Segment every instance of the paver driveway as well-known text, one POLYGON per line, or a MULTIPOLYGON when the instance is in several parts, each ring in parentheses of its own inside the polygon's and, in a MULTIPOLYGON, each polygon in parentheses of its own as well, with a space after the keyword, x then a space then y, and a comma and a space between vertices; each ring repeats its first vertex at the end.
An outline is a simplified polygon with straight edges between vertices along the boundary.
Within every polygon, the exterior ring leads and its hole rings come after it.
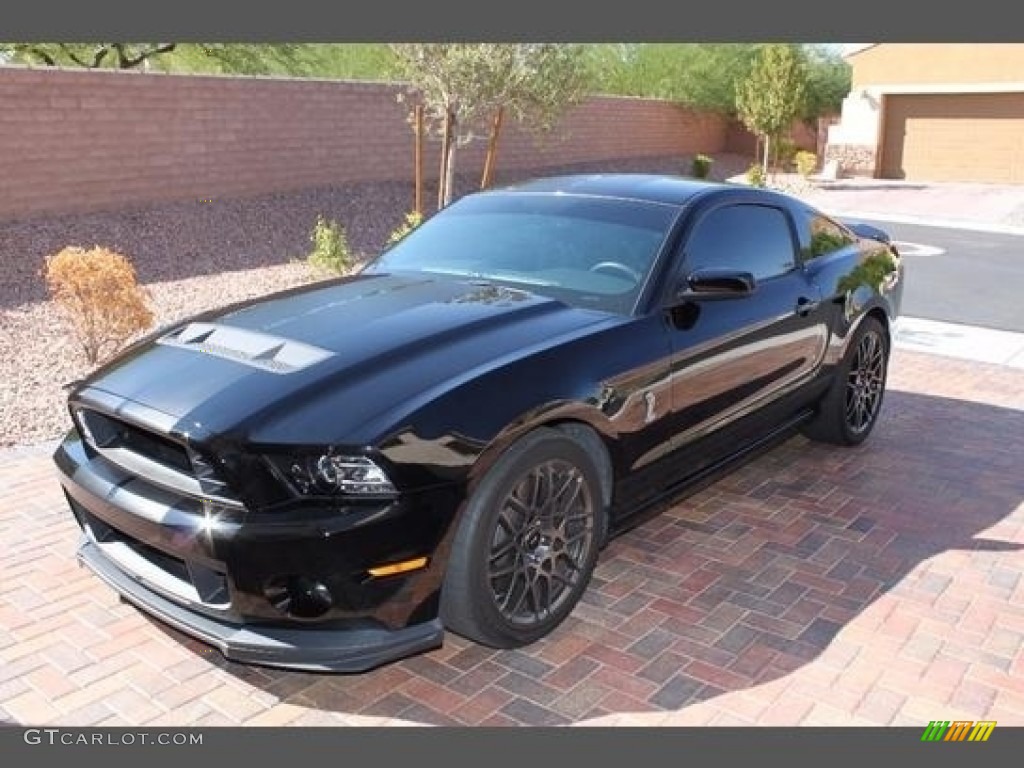
POLYGON ((613 543, 606 549, 592 586, 564 628, 526 651, 493 651, 449 635, 445 648, 359 676, 321 676, 239 666, 118 601, 111 591, 73 561, 77 535, 46 455, 6 457, 0 467, 0 716, 20 724, 364 724, 375 723, 494 724, 924 724, 933 719, 995 719, 1002 725, 1024 723, 1024 371, 896 350, 882 420, 868 444, 852 450, 820 446, 797 437, 613 543))

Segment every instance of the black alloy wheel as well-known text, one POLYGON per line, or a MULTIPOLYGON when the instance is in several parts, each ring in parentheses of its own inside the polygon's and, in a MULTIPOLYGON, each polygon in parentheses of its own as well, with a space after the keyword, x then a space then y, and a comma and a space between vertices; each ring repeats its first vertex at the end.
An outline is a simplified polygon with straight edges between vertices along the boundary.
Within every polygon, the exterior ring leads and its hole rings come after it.
POLYGON ((524 646, 549 634, 569 615, 589 583, 600 548, 600 532, 604 531, 605 507, 597 464, 584 445, 562 430, 541 427, 518 440, 487 471, 472 494, 453 541, 441 599, 441 615, 446 628, 485 645, 504 648, 524 646))

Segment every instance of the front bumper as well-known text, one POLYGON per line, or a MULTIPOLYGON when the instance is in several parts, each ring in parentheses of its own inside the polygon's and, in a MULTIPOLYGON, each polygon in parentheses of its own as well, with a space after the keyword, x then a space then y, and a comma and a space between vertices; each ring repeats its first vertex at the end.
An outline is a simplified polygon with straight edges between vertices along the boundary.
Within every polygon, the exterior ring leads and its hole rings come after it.
POLYGON ((358 672, 441 645, 444 634, 437 610, 448 533, 452 516, 452 491, 437 491, 374 506, 330 511, 316 508, 257 514, 244 510, 221 509, 207 501, 178 496, 146 483, 144 478, 128 475, 89 450, 73 432, 53 455, 70 507, 84 532, 77 557, 125 599, 160 620, 220 650, 229 659, 245 663, 312 671, 358 672), (332 608, 316 618, 288 616, 269 597, 265 586, 277 577, 299 572, 329 588, 332 608), (428 556, 428 566, 414 572, 379 578, 367 576, 368 567, 417 555, 428 556))
POLYGON ((443 640, 443 629, 439 618, 398 630, 375 628, 349 629, 344 631, 303 628, 273 628, 232 624, 196 613, 162 596, 116 566, 86 533, 78 550, 78 559, 129 602, 167 624, 218 649, 229 660, 245 663, 308 671, 361 672, 391 661, 440 646, 443 640))

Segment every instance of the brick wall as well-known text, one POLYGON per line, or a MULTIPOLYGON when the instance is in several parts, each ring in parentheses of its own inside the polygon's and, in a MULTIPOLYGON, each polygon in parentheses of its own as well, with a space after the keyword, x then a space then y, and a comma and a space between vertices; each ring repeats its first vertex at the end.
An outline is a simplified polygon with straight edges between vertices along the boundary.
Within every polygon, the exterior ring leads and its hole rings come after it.
MULTIPOLYGON (((756 154, 757 148, 757 137, 737 121, 730 121, 725 130, 724 148, 726 152, 752 156, 756 154)), ((818 134, 821 129, 821 122, 819 121, 816 128, 809 126, 801 120, 795 120, 791 128, 790 136, 799 150, 815 152, 823 146, 819 142, 818 134)))
MULTIPOLYGON (((151 74, 104 71, 0 68, 0 219, 40 214, 102 210, 162 201, 251 195, 360 180, 410 179, 412 174, 412 131, 404 119, 408 108, 397 103, 398 86, 378 83, 151 74)), ((722 151, 727 127, 720 117, 687 110, 665 101, 600 97, 584 103, 565 117, 557 136, 540 141, 510 125, 499 149, 499 169, 524 169, 612 159, 722 151)), ((480 172, 484 150, 483 140, 458 154, 458 170, 480 172)), ((429 143, 425 160, 427 176, 437 177, 437 143, 429 143)))

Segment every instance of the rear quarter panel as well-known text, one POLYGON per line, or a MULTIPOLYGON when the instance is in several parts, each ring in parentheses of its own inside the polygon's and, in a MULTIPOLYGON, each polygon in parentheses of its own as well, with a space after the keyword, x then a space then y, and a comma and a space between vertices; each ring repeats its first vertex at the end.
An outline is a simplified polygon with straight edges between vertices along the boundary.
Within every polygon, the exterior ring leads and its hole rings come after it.
POLYGON ((864 318, 871 314, 882 320, 891 337, 894 324, 899 316, 904 284, 904 266, 895 248, 879 241, 862 238, 857 242, 830 255, 808 261, 807 270, 821 290, 822 299, 829 305, 831 340, 825 363, 832 366, 845 355, 849 341, 864 318))

